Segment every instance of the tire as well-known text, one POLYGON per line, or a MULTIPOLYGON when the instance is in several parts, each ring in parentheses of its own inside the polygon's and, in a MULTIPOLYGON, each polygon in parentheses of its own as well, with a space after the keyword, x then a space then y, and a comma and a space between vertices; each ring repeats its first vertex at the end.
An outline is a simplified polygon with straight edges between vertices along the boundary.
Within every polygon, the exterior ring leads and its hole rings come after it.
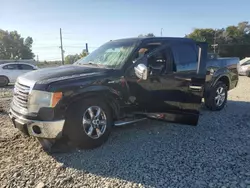
POLYGON ((222 110, 227 102, 228 90, 226 84, 220 81, 218 81, 214 87, 212 87, 209 93, 205 98, 205 105, 209 110, 214 111, 218 111, 222 110), (219 89, 221 92, 221 88, 223 90, 221 95, 221 97, 222 98, 218 97, 218 93, 219 89), (218 103, 215 102, 218 102, 218 98, 222 99, 224 98, 225 99, 218 103), (224 96, 223 94, 224 92, 224 96))
POLYGON ((64 137, 66 135, 73 146, 82 149, 93 149, 100 146, 106 142, 111 132, 112 124, 113 123, 111 110, 106 103, 96 98, 89 98, 82 101, 78 101, 72 104, 67 111, 67 115, 65 123, 65 127, 63 133, 64 137), (89 111, 93 111, 94 117, 97 113, 99 107, 100 113, 99 119, 101 120, 98 121, 92 118, 92 121, 88 121, 91 119, 89 111), (83 124, 83 118, 85 118, 85 124, 83 124), (103 122, 106 122, 106 129, 105 127, 103 122), (90 133, 92 129, 92 135, 90 133), (98 137, 98 133, 101 135, 98 137), (90 136, 87 134, 89 132, 90 136), (106 121, 104 120, 106 117, 106 121), (98 124, 99 121, 99 126, 98 124))
POLYGON ((4 76, 0 76, 0 87, 3 87, 8 85, 9 83, 9 79, 8 78, 4 76))
POLYGON ((250 71, 249 71, 247 76, 250 77, 250 71))

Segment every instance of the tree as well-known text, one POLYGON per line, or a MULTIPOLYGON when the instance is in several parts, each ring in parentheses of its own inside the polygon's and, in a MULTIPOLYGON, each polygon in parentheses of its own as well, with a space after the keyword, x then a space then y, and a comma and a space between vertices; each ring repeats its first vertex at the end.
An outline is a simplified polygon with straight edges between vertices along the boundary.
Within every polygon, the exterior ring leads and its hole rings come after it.
POLYGON ((16 31, 5 31, 0 29, 0 59, 30 59, 34 58, 34 53, 33 55, 32 48, 33 40, 31 37, 27 37, 24 41, 24 38, 16 31))
POLYGON ((230 57, 235 56, 241 58, 243 58, 247 56, 250 56, 250 27, 249 23, 245 21, 246 22, 241 22, 236 25, 237 26, 232 25, 225 28, 218 29, 216 30, 209 28, 196 29, 191 33, 187 35, 186 36, 186 37, 194 39, 196 41, 205 41, 208 43, 209 47, 209 51, 213 51, 213 43, 218 44, 218 46, 216 50, 220 56, 225 57, 225 56, 230 57))
POLYGON ((82 54, 81 52, 79 56, 81 57, 79 58, 82 58, 88 55, 89 53, 85 50, 87 49, 83 49, 82 54))
POLYGON ((67 55, 65 58, 65 64, 72 64, 78 60, 79 58, 80 60, 80 56, 77 54, 73 55, 67 55))
POLYGON ((88 51, 87 53, 86 49, 83 49, 81 53, 79 54, 71 55, 67 55, 65 58, 65 64, 72 64, 81 58, 82 58, 88 55, 88 51))
POLYGON ((34 55, 32 52, 31 47, 32 49, 33 39, 31 37, 27 37, 24 42, 24 45, 21 51, 21 59, 31 59, 31 56, 33 59, 34 55))
POLYGON ((141 34, 137 37, 154 37, 156 36, 152 33, 149 33, 145 35, 141 34))

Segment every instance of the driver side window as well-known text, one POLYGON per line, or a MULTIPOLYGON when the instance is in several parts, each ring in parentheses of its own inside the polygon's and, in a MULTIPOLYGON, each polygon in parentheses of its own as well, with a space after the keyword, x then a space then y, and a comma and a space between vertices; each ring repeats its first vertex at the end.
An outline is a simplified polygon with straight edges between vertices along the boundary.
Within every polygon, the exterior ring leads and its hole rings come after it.
POLYGON ((165 71, 166 67, 166 62, 167 60, 165 50, 161 50, 155 53, 151 56, 148 59, 148 65, 149 71, 149 75, 157 75, 161 74, 165 71))
MULTIPOLYGON (((134 63, 140 58, 148 54, 154 50, 155 49, 161 46, 163 44, 159 43, 149 43, 145 44, 140 48, 139 49, 134 55, 134 57, 132 57, 132 63, 134 63)), ((132 66, 129 71, 128 75, 131 76, 135 76, 134 67, 135 66, 132 66)))
MULTIPOLYGON (((148 74, 151 75, 156 75, 167 74, 165 73, 171 72, 175 70, 174 64, 174 60, 172 50, 170 46, 157 50, 151 54, 149 53, 157 47, 161 47, 160 46, 159 44, 158 46, 156 46, 152 49, 141 48, 138 52, 140 52, 138 54, 142 54, 141 56, 146 55, 148 54, 149 56, 146 60, 145 62, 139 62, 148 66, 148 74)), ((132 69, 129 70, 129 75, 131 76, 135 76, 135 72, 133 67, 132 69)), ((134 58, 133 64, 134 63, 139 59, 137 58, 141 57, 138 55, 134 58)), ((138 64, 137 62, 136 65, 138 64)))

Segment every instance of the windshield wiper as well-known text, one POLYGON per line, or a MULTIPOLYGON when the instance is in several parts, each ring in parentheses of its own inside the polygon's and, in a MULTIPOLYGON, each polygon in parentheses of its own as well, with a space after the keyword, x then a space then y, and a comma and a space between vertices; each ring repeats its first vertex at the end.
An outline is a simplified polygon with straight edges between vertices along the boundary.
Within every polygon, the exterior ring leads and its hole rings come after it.
POLYGON ((89 65, 94 65, 94 66, 102 68, 107 66, 104 65, 91 62, 86 63, 89 65))

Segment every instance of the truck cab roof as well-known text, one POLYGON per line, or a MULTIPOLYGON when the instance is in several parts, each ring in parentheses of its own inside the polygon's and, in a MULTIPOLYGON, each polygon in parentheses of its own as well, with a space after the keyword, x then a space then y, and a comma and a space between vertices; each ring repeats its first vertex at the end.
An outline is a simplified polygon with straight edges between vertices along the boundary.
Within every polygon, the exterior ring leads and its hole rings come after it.
POLYGON ((184 42, 194 42, 194 40, 189 38, 179 37, 134 37, 132 38, 124 38, 112 40, 109 41, 113 42, 128 41, 130 41, 141 42, 154 40, 154 41, 158 40, 156 41, 169 41, 184 42))

